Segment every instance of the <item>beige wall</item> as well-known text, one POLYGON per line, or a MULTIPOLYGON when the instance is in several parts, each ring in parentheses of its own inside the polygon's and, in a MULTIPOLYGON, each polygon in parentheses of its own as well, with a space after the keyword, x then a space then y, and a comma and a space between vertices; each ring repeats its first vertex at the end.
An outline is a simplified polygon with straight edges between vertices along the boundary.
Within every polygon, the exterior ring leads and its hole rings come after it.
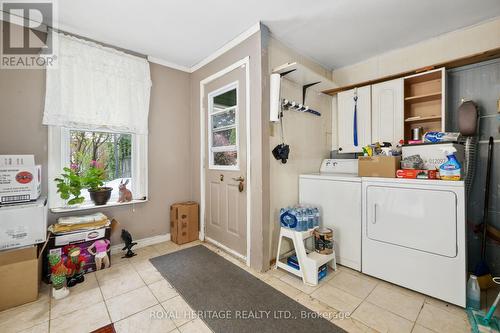
MULTIPOLYGON (((172 202, 192 199, 190 184, 191 178, 189 165, 191 161, 189 136, 191 127, 189 113, 189 74, 151 63, 152 88, 149 121, 149 202, 128 206, 99 209, 104 213, 117 219, 125 229, 129 230, 135 239, 167 234, 169 231, 169 207, 172 202)), ((43 165, 43 194, 47 195, 47 127, 41 124, 44 104, 45 88, 45 70, 12 70, 0 69, 0 154, 35 154, 36 162, 43 165)), ((50 214, 49 222, 54 222, 59 215, 50 214)), ((120 243, 119 235, 113 235, 113 243, 120 243)), ((90 212, 86 211, 77 214, 90 212)))
POLYGON ((268 118, 268 111, 262 107, 263 93, 261 68, 262 63, 261 44, 261 33, 258 32, 206 65, 191 74, 191 159, 192 191, 194 200, 201 201, 200 176, 200 81, 214 74, 236 62, 248 56, 250 60, 250 94, 251 100, 250 111, 251 143, 252 164, 251 169, 251 184, 252 200, 250 209, 252 214, 251 227, 251 266, 257 269, 263 269, 267 258, 267 243, 262 240, 267 238, 268 218, 267 214, 268 208, 268 201, 266 192, 268 168, 266 164, 268 160, 267 145, 267 127, 263 126, 263 119, 268 118))
MULTIPOLYGON (((283 120, 285 141, 290 147, 290 157, 287 163, 283 164, 271 157, 270 166, 270 231, 271 235, 269 239, 270 259, 276 258, 279 230, 279 208, 298 203, 298 181, 299 175, 305 173, 318 172, 322 160, 329 157, 332 143, 332 97, 318 92, 310 88, 305 103, 312 108, 322 113, 321 117, 295 112, 285 112, 283 120)), ((271 73, 272 69, 288 62, 298 61, 317 73, 326 77, 330 77, 330 72, 319 65, 293 51, 272 37, 268 41, 268 54, 269 64, 267 75, 271 73)), ((282 83, 282 97, 298 101, 302 101, 302 86, 283 78, 282 83)), ((280 132, 278 123, 268 123, 271 129, 269 147, 270 151, 280 143, 280 132)), ((288 246, 283 246, 283 252, 287 250, 288 246)))
POLYGON ((431 65, 467 56, 500 47, 500 17, 496 19, 445 34, 410 46, 385 53, 356 64, 337 69, 333 71, 332 76, 336 83, 343 86, 402 72, 409 71, 431 65))

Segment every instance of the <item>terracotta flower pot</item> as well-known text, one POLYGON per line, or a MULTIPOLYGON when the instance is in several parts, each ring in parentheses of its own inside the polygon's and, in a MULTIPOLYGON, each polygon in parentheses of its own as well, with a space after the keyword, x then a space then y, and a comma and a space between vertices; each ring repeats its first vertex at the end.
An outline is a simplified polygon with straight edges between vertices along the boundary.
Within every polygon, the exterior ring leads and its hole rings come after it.
POLYGON ((113 189, 110 187, 102 187, 101 189, 97 190, 88 190, 91 199, 94 203, 96 206, 105 205, 109 200, 113 189))

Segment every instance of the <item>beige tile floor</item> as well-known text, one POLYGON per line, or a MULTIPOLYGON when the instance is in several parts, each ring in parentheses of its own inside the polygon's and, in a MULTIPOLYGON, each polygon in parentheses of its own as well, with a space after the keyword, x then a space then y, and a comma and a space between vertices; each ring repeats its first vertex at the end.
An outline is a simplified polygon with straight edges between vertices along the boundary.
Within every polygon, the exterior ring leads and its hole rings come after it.
MULTIPOLYGON (((0 312, 0 333, 15 332, 89 332, 113 322, 117 332, 211 332, 201 319, 189 316, 171 317, 168 313, 189 313, 192 309, 151 264, 147 259, 201 243, 195 242, 182 246, 169 242, 137 249, 138 255, 130 259, 123 259, 118 255, 113 255, 111 268, 86 275, 86 282, 71 289, 70 295, 62 300, 55 300, 50 297, 50 288, 46 285, 42 286, 39 299, 35 302, 0 312)), ((246 267, 242 262, 211 245, 202 243, 207 247, 310 309, 321 314, 349 332, 412 332, 416 333, 433 332, 470 332, 465 311, 458 307, 362 274, 341 266, 336 272, 332 272, 316 287, 304 286, 300 280, 280 270, 273 269, 262 274, 246 267), (351 314, 346 318, 345 313, 351 314)), ((493 291, 483 298, 491 302, 496 295, 493 291)))

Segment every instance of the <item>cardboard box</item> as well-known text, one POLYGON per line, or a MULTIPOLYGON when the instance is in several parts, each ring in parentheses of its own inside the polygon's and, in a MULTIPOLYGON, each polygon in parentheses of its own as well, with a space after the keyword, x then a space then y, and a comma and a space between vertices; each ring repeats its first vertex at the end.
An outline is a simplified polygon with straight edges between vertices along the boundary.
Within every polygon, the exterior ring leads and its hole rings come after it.
POLYGON ((35 165, 34 155, 0 155, 0 204, 31 201, 38 199, 41 193, 41 165, 35 165))
MULTIPOLYGON (((47 246, 44 254, 43 275, 44 280, 48 283, 50 280, 50 267, 47 256, 54 253, 59 254, 65 263, 67 256, 64 251, 64 247, 71 244, 80 247, 80 255, 85 258, 85 264, 83 268, 85 274, 96 271, 95 257, 87 250, 96 240, 103 239, 110 241, 111 229, 110 226, 93 230, 77 231, 54 235, 53 233, 49 238, 47 246)), ((110 246, 107 252, 110 262, 111 267, 111 257, 110 246)))
POLYGON ((373 177, 392 178, 396 178, 396 172, 400 167, 401 156, 364 156, 358 158, 358 175, 361 177, 373 177))
POLYGON ((439 172, 435 170, 428 170, 406 169, 400 169, 402 170, 397 170, 397 178, 416 179, 439 179, 439 172))
POLYGON ((9 250, 0 251, 0 311, 13 307, 37 300, 40 282, 42 261, 43 245, 32 245, 27 247, 9 250))
POLYGON ((174 243, 179 244, 187 243, 199 239, 199 207, 197 203, 189 201, 191 202, 177 203, 172 205, 170 214, 171 238, 174 243))
POLYGON ((465 159, 464 146, 461 144, 444 142, 442 143, 428 143, 413 145, 404 145, 402 148, 402 157, 403 159, 407 157, 415 155, 419 155, 424 162, 424 169, 429 170, 434 170, 439 169, 440 165, 447 161, 447 157, 443 149, 454 147, 457 151, 455 154, 458 160, 462 166, 465 159))
POLYGON ((34 202, 24 203, 18 204, 0 205, 0 250, 10 249, 45 242, 47 231, 47 201, 44 197, 34 202))

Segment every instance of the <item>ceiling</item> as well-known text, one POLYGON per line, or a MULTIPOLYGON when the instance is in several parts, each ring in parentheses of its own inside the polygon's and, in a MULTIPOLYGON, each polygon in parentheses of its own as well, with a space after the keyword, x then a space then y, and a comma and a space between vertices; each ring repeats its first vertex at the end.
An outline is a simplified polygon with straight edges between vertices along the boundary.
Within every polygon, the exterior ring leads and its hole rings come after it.
POLYGON ((410 0, 260 0, 247 1, 223 0, 71 0, 58 2, 60 29, 116 46, 145 54, 186 68, 190 68, 260 21, 267 25, 274 36, 289 47, 331 69, 349 65, 393 49, 399 48, 454 30, 481 22, 500 15, 500 0, 410 0))

